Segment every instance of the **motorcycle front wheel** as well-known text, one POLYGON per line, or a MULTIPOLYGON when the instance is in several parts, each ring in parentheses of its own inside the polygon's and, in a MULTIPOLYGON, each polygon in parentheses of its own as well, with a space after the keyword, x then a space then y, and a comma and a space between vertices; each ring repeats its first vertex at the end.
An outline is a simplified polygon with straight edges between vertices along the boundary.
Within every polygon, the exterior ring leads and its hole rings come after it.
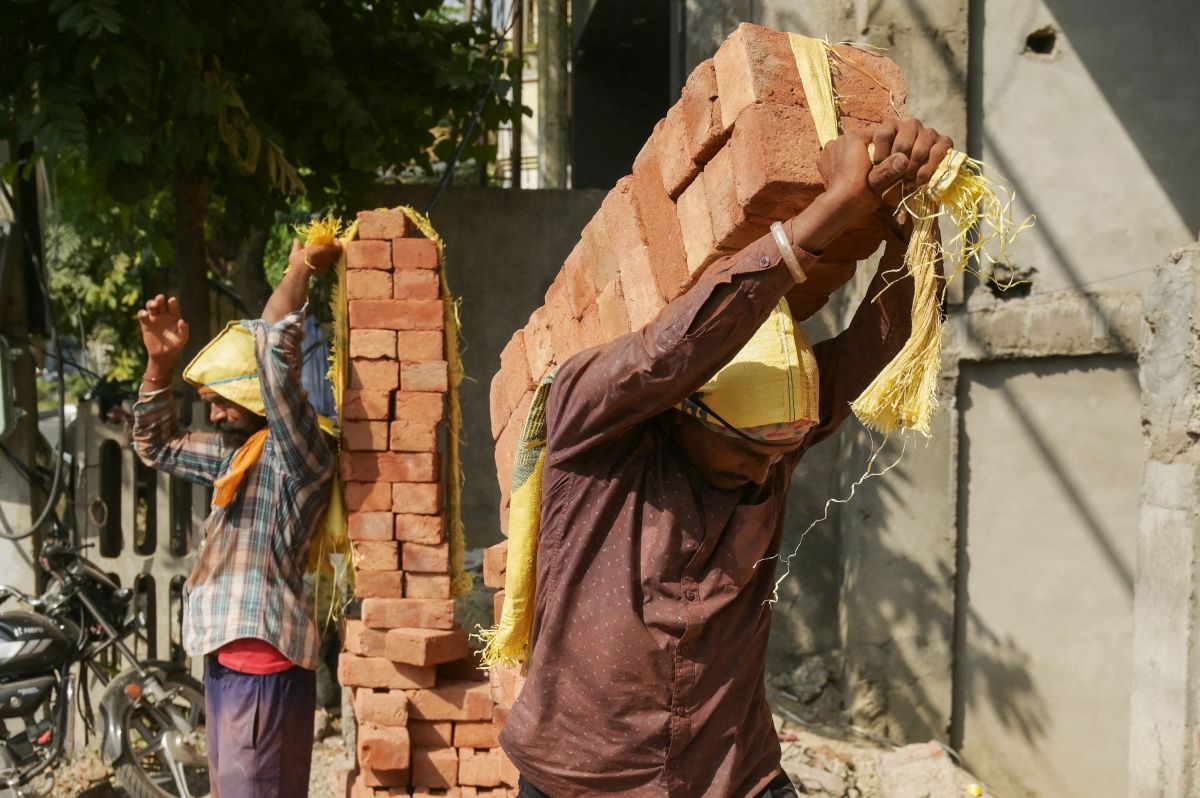
POLYGON ((204 720, 205 701, 202 683, 185 673, 173 673, 161 679, 163 688, 169 697, 166 701, 178 714, 189 731, 180 731, 171 720, 162 702, 157 706, 139 702, 128 709, 123 720, 124 750, 114 764, 115 775, 132 798, 202 798, 210 794, 204 720))

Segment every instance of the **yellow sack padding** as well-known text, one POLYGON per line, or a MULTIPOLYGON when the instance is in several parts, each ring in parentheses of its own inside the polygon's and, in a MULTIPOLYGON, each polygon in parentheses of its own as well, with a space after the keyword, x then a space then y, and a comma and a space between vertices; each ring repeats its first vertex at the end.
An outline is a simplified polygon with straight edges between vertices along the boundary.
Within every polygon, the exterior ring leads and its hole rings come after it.
POLYGON ((812 347, 802 329, 795 323, 785 298, 781 300, 743 348, 698 391, 709 409, 736 428, 747 431, 764 430, 806 422, 814 425, 819 419, 819 373, 812 347))
POLYGON ((838 116, 827 53, 827 42, 791 32, 789 39, 792 51, 796 61, 801 81, 814 123, 819 142, 822 146, 839 136, 838 116))
MULTIPOLYGON (((914 429, 928 437, 940 370, 942 338, 941 302, 947 282, 968 269, 971 261, 985 256, 985 248, 996 243, 1001 258, 1014 237, 1031 224, 1032 217, 1014 225, 1011 193, 983 174, 984 165, 959 151, 949 151, 930 180, 904 199, 902 206, 914 219, 914 227, 903 265, 915 281, 910 338, 896 356, 852 404, 852 410, 865 426, 884 433, 899 429, 914 429), (935 228, 941 215, 949 215, 959 231, 946 245, 939 243, 935 228), (938 276, 938 265, 943 261, 947 247, 955 251, 945 277, 938 276)), ((826 42, 790 33, 797 68, 808 95, 809 106, 824 146, 832 118, 835 137, 837 107, 833 98, 829 57, 832 49, 826 42)), ((846 58, 840 62, 861 69, 846 58)))
POLYGON ((211 390, 229 401, 233 402, 259 415, 265 415, 265 406, 262 398, 254 338, 250 330, 237 321, 230 321, 226 328, 209 342, 186 367, 183 373, 183 379, 190 384, 211 390))
POLYGON ((508 547, 503 608, 500 622, 490 629, 480 630, 477 636, 484 644, 481 660, 483 668, 495 665, 514 666, 524 663, 528 659, 536 593, 536 560, 540 523, 542 485, 546 454, 547 430, 546 413, 550 389, 557 371, 545 377, 537 387, 517 446, 512 475, 512 488, 510 501, 508 547))

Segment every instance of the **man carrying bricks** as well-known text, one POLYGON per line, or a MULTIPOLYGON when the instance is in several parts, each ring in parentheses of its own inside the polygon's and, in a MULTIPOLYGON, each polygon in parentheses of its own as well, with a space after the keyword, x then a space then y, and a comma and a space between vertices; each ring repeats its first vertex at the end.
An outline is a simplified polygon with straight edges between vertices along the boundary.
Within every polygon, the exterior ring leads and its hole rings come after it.
POLYGON ((768 559, 779 552, 791 473, 808 448, 833 434, 849 413, 849 405, 908 340, 913 284, 901 265, 910 225, 893 223, 882 263, 847 331, 810 349, 799 334, 793 342, 785 295, 823 282, 821 250, 881 206, 880 194, 900 180, 926 182, 951 146, 949 139, 911 119, 841 136, 825 146, 819 162, 827 190, 779 230, 712 264, 699 280, 641 329, 568 359, 556 373, 546 407, 547 434, 537 558, 537 594, 527 680, 500 740, 522 777, 520 798, 574 798, 603 795, 738 798, 795 796, 780 764, 780 749, 763 685, 775 574, 768 559), (782 391, 772 410, 768 393, 782 391))
POLYGON ((210 420, 218 432, 181 431, 170 391, 173 372, 190 334, 176 298, 154 297, 138 315, 149 360, 134 412, 134 449, 147 465, 214 489, 212 506, 194 568, 185 588, 184 645, 190 655, 205 656, 206 725, 212 794, 224 798, 293 798, 307 795, 314 726, 318 634, 304 592, 303 578, 311 538, 329 498, 334 460, 300 380, 300 356, 309 280, 328 271, 341 254, 338 245, 303 248, 294 243, 287 272, 259 319, 234 323, 203 349, 183 375, 210 405, 210 420))

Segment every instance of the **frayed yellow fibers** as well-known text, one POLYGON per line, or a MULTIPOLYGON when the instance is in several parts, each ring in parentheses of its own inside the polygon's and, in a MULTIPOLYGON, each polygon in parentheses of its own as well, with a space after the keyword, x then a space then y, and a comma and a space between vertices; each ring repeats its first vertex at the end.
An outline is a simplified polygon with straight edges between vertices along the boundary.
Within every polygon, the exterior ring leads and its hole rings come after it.
MULTIPOLYGON (((941 359, 941 309, 946 283, 970 268, 973 261, 997 259, 984 252, 990 245, 998 248, 1001 259, 1014 237, 1032 223, 1032 216, 1016 225, 1012 217, 1012 192, 983 173, 984 165, 961 152, 950 150, 929 182, 908 195, 900 205, 914 220, 914 228, 903 264, 915 283, 910 340, 851 406, 864 425, 886 434, 896 429, 917 431, 929 436, 941 359), (936 224, 942 215, 949 217, 959 231, 945 246, 938 239, 936 224), (949 248, 952 260, 944 276, 938 272, 949 248)), ((806 93, 814 86, 807 99, 819 132, 837 117, 830 70, 830 54, 836 55, 829 43, 790 33, 792 48, 806 93)), ((839 63, 859 69, 851 60, 838 56, 839 63)), ((830 135, 826 129, 821 143, 830 135)))

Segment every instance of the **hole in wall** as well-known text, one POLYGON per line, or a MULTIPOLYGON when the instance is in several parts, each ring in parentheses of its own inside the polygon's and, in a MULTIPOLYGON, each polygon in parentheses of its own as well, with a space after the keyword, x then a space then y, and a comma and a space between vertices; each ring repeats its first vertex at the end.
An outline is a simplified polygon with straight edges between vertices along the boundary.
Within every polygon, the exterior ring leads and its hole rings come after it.
POLYGON ((991 272, 986 276, 986 282, 989 289, 997 299, 1007 300, 1029 297, 1032 291, 1033 281, 1038 269, 1031 267, 1022 269, 1014 265, 996 261, 992 266, 991 272))
POLYGON ((1030 33, 1026 38, 1023 53, 1032 55, 1048 57, 1056 54, 1058 44, 1057 40, 1058 32, 1053 26, 1045 26, 1030 33))

